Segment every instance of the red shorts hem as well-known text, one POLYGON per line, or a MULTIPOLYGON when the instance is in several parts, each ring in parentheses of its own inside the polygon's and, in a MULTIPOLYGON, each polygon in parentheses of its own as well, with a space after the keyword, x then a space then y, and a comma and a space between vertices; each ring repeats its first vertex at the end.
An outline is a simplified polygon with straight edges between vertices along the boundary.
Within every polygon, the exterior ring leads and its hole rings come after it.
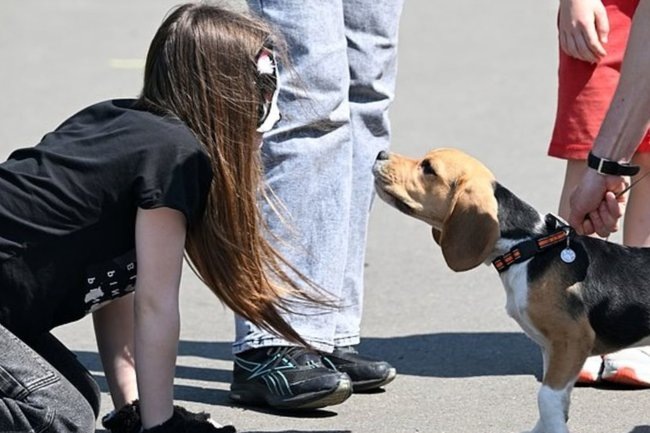
POLYGON ((548 150, 548 156, 569 160, 586 160, 589 152, 591 148, 591 145, 579 144, 559 144, 551 143, 548 150))
MULTIPOLYGON (((547 154, 549 156, 567 160, 586 160, 589 152, 591 149, 591 144, 577 143, 567 144, 551 142, 547 154)), ((644 137, 644 139, 637 149, 635 153, 650 153, 650 133, 644 137)))

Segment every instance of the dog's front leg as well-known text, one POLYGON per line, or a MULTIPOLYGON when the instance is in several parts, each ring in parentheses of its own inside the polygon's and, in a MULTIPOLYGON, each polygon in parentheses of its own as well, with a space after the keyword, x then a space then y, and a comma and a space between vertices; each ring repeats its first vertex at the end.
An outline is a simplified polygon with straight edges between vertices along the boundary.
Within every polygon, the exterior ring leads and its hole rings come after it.
POLYGON ((545 369, 543 382, 538 394, 538 406, 540 418, 532 433, 570 433, 566 424, 568 417, 571 392, 577 376, 590 350, 588 340, 582 339, 565 338, 561 340, 551 340, 547 348, 543 348, 545 363, 545 369))
POLYGON ((554 390, 546 383, 549 378, 548 373, 551 362, 551 350, 542 347, 543 367, 543 377, 544 383, 538 394, 538 407, 540 418, 533 429, 528 433, 569 433, 565 422, 568 418, 568 411, 570 399, 570 393, 572 385, 559 390, 554 390))
POLYGON ((573 384, 569 384, 566 388, 557 390, 552 388, 547 385, 542 386, 538 394, 538 406, 540 418, 532 433, 570 433, 566 424, 568 417, 568 411, 570 400, 570 394, 573 384))

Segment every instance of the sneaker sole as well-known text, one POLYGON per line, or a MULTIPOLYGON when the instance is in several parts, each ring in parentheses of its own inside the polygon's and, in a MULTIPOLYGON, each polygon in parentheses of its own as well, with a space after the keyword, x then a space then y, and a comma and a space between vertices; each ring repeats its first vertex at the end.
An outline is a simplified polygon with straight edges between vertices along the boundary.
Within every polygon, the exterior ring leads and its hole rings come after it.
POLYGON ((594 385, 602 381, 600 376, 603 370, 603 360, 601 356, 591 356, 586 359, 580 372, 576 380, 576 385, 594 385))
POLYGON ((350 397, 352 393, 352 382, 348 379, 341 379, 337 387, 332 390, 328 390, 315 393, 304 394, 291 398, 261 398, 257 395, 251 393, 244 390, 231 390, 230 397, 235 402, 253 405, 263 405, 282 410, 305 410, 316 409, 336 405, 342 403, 350 397))
POLYGON ((600 382, 600 378, 598 374, 595 374, 591 371, 581 371, 578 376, 576 380, 576 384, 587 385, 594 384, 600 382))
POLYGON ((385 377, 378 379, 362 381, 353 382, 353 391, 356 392, 368 391, 376 389, 386 385, 394 380, 397 374, 396 369, 394 368, 390 368, 387 373, 385 377))
POLYGON ((631 368, 626 367, 622 367, 611 371, 607 371, 603 373, 602 379, 607 382, 627 385, 637 387, 642 387, 646 388, 650 387, 650 384, 646 381, 639 379, 635 370, 631 368))

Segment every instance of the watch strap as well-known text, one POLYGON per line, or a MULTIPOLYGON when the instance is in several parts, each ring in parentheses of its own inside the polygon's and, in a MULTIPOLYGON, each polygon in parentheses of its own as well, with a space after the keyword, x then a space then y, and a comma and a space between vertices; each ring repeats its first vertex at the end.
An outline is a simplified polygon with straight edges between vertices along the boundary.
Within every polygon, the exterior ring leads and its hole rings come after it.
POLYGON ((587 163, 588 167, 597 171, 598 173, 606 175, 627 176, 635 176, 640 170, 639 166, 626 163, 622 163, 598 157, 589 152, 587 163))

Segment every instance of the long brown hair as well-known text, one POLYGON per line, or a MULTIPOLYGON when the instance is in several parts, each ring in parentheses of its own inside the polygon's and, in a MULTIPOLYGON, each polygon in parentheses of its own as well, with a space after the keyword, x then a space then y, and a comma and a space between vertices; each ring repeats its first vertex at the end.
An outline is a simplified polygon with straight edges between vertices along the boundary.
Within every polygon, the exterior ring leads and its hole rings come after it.
POLYGON ((179 6, 166 18, 154 37, 147 56, 143 90, 139 102, 147 107, 178 117, 193 131, 210 156, 213 174, 213 179, 203 216, 189 224, 186 245, 186 252, 192 268, 203 282, 233 311, 261 327, 280 334, 291 341, 306 344, 279 314, 279 310, 289 310, 290 302, 298 300, 317 301, 302 291, 291 276, 301 275, 276 252, 265 237, 257 199, 264 194, 261 184, 262 172, 259 151, 259 137, 256 131, 260 93, 257 88, 255 59, 261 48, 267 44, 280 45, 269 26, 261 20, 213 5, 194 3, 179 6))

